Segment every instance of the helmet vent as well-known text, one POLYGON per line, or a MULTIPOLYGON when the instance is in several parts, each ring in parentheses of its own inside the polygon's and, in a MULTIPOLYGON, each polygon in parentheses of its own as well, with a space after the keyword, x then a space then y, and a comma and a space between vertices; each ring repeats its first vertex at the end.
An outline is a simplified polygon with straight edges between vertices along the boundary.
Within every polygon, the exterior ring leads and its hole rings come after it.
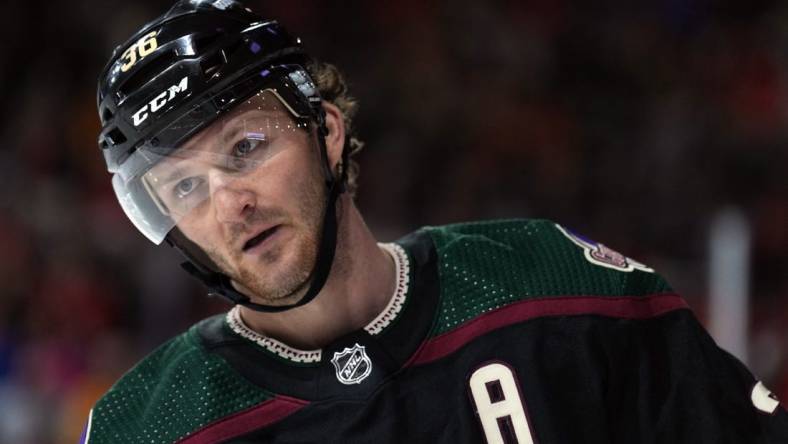
POLYGON ((203 71, 205 79, 209 79, 223 67, 226 62, 225 55, 223 51, 218 51, 212 55, 201 62, 201 67, 203 71))
POLYGON ((111 118, 112 120, 113 115, 112 111, 108 108, 105 108, 102 114, 102 119, 104 122, 108 122, 111 118))
POLYGON ((133 93, 140 87, 153 79, 168 67, 174 64, 177 57, 171 50, 160 54, 155 58, 142 66, 125 81, 118 89, 119 97, 123 98, 133 93))
POLYGON ((120 129, 116 127, 107 133, 106 137, 112 145, 116 145, 124 143, 127 139, 120 129))

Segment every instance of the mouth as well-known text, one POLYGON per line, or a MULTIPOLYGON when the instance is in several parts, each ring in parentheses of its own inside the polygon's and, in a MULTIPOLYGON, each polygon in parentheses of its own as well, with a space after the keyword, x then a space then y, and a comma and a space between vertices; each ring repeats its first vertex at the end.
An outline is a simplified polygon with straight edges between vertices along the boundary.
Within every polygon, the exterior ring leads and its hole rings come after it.
POLYGON ((245 242, 242 248, 242 252, 248 252, 261 244, 275 233, 279 229, 280 225, 276 225, 261 232, 255 236, 245 242))

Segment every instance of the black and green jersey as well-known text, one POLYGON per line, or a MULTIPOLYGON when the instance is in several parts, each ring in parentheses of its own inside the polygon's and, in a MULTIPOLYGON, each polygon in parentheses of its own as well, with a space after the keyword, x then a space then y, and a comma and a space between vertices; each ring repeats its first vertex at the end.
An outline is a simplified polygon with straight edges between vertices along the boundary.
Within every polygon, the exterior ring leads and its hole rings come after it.
POLYGON ((253 332, 244 325, 236 309, 202 321, 156 350, 119 380, 93 408, 83 440, 89 443, 416 443, 788 443, 788 414, 740 362, 716 346, 681 298, 650 268, 546 220, 509 220, 424 228, 386 247, 397 264, 397 290, 385 310, 365 328, 342 337, 320 350, 299 350, 253 332))

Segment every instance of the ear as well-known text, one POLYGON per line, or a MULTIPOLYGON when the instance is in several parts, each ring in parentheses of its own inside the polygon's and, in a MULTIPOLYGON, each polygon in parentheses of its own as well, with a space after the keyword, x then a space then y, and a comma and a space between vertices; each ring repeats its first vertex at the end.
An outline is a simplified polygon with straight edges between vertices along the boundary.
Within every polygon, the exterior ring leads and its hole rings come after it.
POLYGON ((326 125, 328 132, 325 138, 327 153, 332 171, 336 172, 337 165, 341 159, 342 150, 345 144, 345 123, 342 113, 337 106, 323 100, 322 105, 325 111, 326 117, 326 125))

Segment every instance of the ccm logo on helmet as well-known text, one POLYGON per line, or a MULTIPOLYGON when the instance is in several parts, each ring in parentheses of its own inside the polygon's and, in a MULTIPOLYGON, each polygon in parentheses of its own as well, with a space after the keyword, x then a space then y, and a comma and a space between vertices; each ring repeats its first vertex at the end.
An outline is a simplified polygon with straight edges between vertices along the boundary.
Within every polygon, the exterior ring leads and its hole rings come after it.
POLYGON ((138 126, 148 118, 148 111, 154 113, 160 110, 163 106, 174 98, 178 94, 187 90, 188 88, 188 76, 184 76, 177 84, 173 85, 153 98, 150 102, 141 108, 132 115, 133 123, 135 127, 138 126))

